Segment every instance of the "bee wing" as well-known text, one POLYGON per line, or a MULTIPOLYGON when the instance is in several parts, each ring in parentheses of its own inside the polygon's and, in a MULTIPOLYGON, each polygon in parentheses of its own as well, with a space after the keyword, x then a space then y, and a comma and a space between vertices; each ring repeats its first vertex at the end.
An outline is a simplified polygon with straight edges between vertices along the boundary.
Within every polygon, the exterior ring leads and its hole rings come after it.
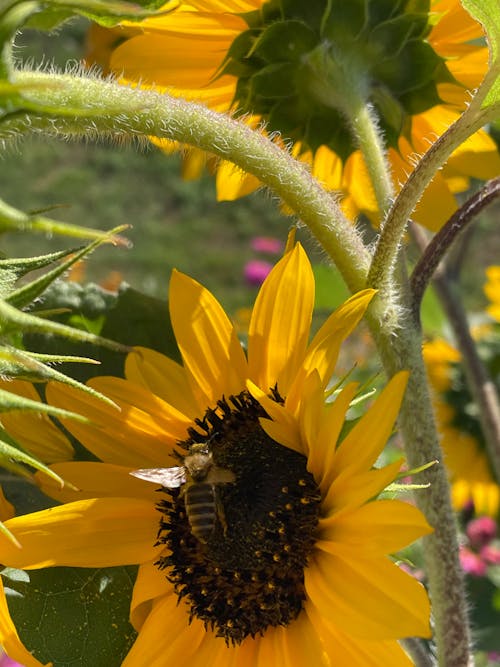
POLYGON ((130 472, 131 475, 144 480, 157 483, 166 488, 178 488, 187 481, 185 467, 181 466, 179 467, 144 469, 140 469, 130 472))

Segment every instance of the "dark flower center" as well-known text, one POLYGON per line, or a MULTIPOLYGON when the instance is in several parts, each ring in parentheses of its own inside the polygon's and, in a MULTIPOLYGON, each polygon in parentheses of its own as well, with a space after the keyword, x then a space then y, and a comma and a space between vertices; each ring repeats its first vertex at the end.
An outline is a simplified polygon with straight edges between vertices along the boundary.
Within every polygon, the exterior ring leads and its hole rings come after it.
POLYGON ((215 410, 211 410, 196 424, 202 432, 192 429, 188 440, 179 444, 189 453, 206 441, 216 470, 223 470, 222 477, 232 473, 232 482, 188 482, 179 490, 162 489, 169 496, 158 504, 163 515, 159 532, 159 541, 167 546, 171 555, 161 558, 158 564, 173 584, 178 595, 190 604, 191 618, 198 618, 228 643, 239 643, 247 637, 263 634, 268 627, 287 625, 299 615, 305 599, 304 569, 314 544, 320 506, 320 492, 312 476, 307 470, 305 457, 273 441, 261 428, 258 419, 266 415, 261 406, 247 393, 221 400, 215 410), (201 521, 203 529, 195 528, 201 521))

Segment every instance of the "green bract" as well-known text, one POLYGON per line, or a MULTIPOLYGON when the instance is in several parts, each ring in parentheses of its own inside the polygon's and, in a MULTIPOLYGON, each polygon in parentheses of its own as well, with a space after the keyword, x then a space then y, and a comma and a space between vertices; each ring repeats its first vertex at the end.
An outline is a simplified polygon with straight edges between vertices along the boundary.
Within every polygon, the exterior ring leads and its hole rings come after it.
POLYGON ((383 132, 389 145, 396 146, 399 135, 409 133, 412 115, 422 112, 441 102, 437 89, 437 83, 454 80, 444 61, 426 40, 431 29, 429 0, 325 0, 307 4, 301 0, 269 0, 261 9, 244 16, 249 28, 234 40, 221 71, 236 76, 238 80, 234 103, 241 110, 263 116, 267 121, 270 130, 277 130, 315 152, 322 145, 326 145, 345 160, 356 147, 344 115, 348 110, 352 111, 352 94, 364 104, 369 103, 375 108, 383 132))

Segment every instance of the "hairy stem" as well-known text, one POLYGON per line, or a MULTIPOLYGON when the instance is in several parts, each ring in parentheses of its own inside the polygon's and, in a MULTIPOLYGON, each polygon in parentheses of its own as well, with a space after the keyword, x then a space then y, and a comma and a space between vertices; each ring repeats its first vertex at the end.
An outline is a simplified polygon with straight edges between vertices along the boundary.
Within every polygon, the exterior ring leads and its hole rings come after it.
POLYGON ((378 242, 370 269, 368 280, 368 286, 379 288, 389 284, 397 259, 398 249, 413 211, 420 198, 432 179, 454 150, 466 139, 481 128, 487 120, 490 110, 480 110, 477 104, 472 103, 467 109, 445 133, 441 135, 422 158, 404 184, 389 212, 378 242))
POLYGON ((359 147, 363 155, 374 190, 382 221, 388 210, 394 194, 392 182, 384 144, 372 109, 366 104, 357 106, 355 113, 350 114, 348 118, 358 142, 359 147))
POLYGON ((61 137, 102 138, 144 137, 151 136, 173 140, 208 151, 254 175, 280 197, 298 215, 338 267, 351 290, 356 291, 364 287, 370 256, 355 228, 343 215, 334 197, 323 189, 310 174, 306 166, 298 162, 261 132, 253 131, 246 125, 199 105, 152 91, 121 86, 115 82, 56 73, 18 72, 16 76, 32 106, 38 105, 43 112, 31 111, 22 115, 18 114, 0 125, 0 140, 12 133, 40 132, 61 137), (29 96, 25 86, 30 86, 29 96))
POLYGON ((387 373, 390 377, 399 370, 410 369, 410 377, 399 419, 400 426, 404 439, 409 468, 418 468, 436 459, 441 463, 432 467, 419 475, 419 481, 430 483, 429 489, 416 492, 415 497, 419 507, 435 530, 433 534, 424 538, 424 554, 435 627, 435 638, 440 667, 465 667, 470 664, 470 636, 462 571, 458 556, 458 544, 455 517, 451 504, 449 484, 436 429, 426 373, 421 351, 422 340, 418 324, 409 319, 409 308, 406 312, 406 319, 401 318, 397 330, 386 324, 395 318, 382 316, 375 307, 370 316, 372 329, 387 373))

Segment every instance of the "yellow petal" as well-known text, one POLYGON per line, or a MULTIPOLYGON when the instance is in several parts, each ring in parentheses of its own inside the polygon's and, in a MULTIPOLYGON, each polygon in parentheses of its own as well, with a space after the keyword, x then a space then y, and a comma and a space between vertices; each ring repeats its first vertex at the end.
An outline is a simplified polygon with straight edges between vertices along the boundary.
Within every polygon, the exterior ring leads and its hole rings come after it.
POLYGON ((307 594, 320 613, 330 622, 355 637, 372 640, 394 639, 411 636, 430 637, 429 619, 430 607, 426 592, 422 585, 386 558, 351 558, 348 562, 342 558, 317 551, 305 571, 305 585, 307 594))
MULTIPOLYGON (((66 436, 55 425, 47 415, 38 415, 33 412, 26 412, 15 411, 7 413, 2 413, 1 422, 7 432, 32 454, 46 463, 52 463, 72 459, 74 454, 73 448, 66 436)), ((41 400, 39 395, 32 383, 20 380, 0 381, 1 388, 29 399, 37 401, 41 400)))
POLYGON ((293 250, 285 255, 274 267, 263 284, 256 299, 249 328, 248 343, 248 360, 250 378, 266 392, 277 384, 282 397, 286 395, 289 387, 303 359, 308 340, 314 301, 314 278, 310 264, 302 247, 298 243, 293 250))
POLYGON ((214 407, 217 401, 224 396, 237 395, 245 388, 246 368, 246 360, 240 343, 233 326, 221 306, 211 293, 196 281, 177 271, 173 271, 170 284, 170 311, 173 329, 186 367, 200 391, 202 395, 198 400, 203 402, 202 408, 214 407))
POLYGON ((20 549, 5 541, 2 547, 2 562, 7 566, 22 569, 29 569, 56 566, 105 567, 141 563, 153 559, 160 549, 154 547, 159 525, 159 514, 151 503, 143 500, 123 498, 107 498, 79 501, 11 519, 4 523, 22 545, 20 549))
POLYGON ((216 12, 229 12, 240 13, 249 12, 253 10, 258 9, 262 6, 264 0, 190 0, 191 5, 202 11, 216 12))
POLYGON ((256 177, 240 170, 232 163, 225 161, 221 161, 217 168, 216 181, 217 201, 233 201, 249 194, 260 188, 262 184, 256 177))
POLYGON ((341 471, 338 476, 334 476, 325 496, 322 501, 322 507, 326 515, 336 512, 343 512, 353 507, 360 506, 376 496, 395 480, 401 468, 402 458, 380 469, 373 469, 361 472, 354 475, 349 467, 341 471))
POLYGON ((303 666, 308 665, 320 667, 330 665, 322 644, 318 636, 316 629, 306 614, 302 612, 295 620, 285 627, 272 627, 267 629, 263 637, 259 642, 258 657, 255 667, 290 667, 294 665, 303 666))
POLYGON ((131 603, 130 612, 130 621, 138 633, 152 608, 153 601, 159 598, 173 593, 173 585, 168 582, 165 571, 160 570, 153 562, 148 562, 140 565, 134 586, 131 603))
POLYGON ((5 496, 2 488, 0 486, 0 521, 5 521, 11 518, 15 515, 15 509, 12 503, 7 500, 5 496))
POLYGON ((142 386, 174 407, 186 416, 192 418, 197 415, 198 407, 193 395, 185 370, 181 365, 164 355, 153 350, 137 346, 127 357, 125 364, 125 375, 128 380, 142 386))
POLYGON ((9 657, 19 663, 20 667, 42 667, 42 665, 24 646, 20 640, 15 626, 10 616, 5 595, 3 584, 0 577, 0 643, 3 648, 9 657))
MULTIPOLYGON (((121 380, 125 385, 121 394, 125 394, 127 399, 142 401, 146 410, 151 409, 152 415, 133 406, 123 405, 123 412, 80 391, 59 383, 49 383, 47 387, 47 399, 49 403, 83 414, 92 420, 92 424, 80 424, 70 420, 65 420, 65 427, 88 449, 103 461, 133 468, 166 466, 173 465, 171 455, 174 444, 180 439, 185 438, 186 429, 192 422, 164 402, 131 383, 121 380)), ((97 389, 111 389, 111 385, 117 386, 116 378, 110 383, 105 378, 95 378, 91 384, 97 389)), ((114 397, 119 402, 119 396, 114 397)))
POLYGON ((351 297, 332 313, 316 334, 310 344, 300 370, 287 396, 286 405, 293 414, 300 404, 304 381, 313 370, 317 370, 324 389, 332 377, 342 342, 347 338, 362 318, 371 300, 375 294, 375 290, 367 289, 359 292, 351 297))
POLYGON ((196 619, 189 625, 188 621, 189 617, 187 608, 185 603, 179 601, 177 595, 173 593, 160 598, 147 617, 135 642, 122 664, 122 667, 161 667, 171 664, 181 667, 191 664, 191 658, 195 656, 199 646, 204 638, 205 631, 201 622, 196 619))
POLYGON ((317 632, 322 636, 327 654, 330 656, 331 664, 337 667, 379 667, 413 667, 414 663, 409 658, 396 641, 368 641, 353 637, 340 631, 334 624, 328 622, 323 618, 309 601, 306 605, 305 610, 315 627, 317 632))
POLYGON ((284 406, 278 403, 271 398, 262 390, 250 381, 247 381, 247 387, 251 395, 260 403, 271 419, 261 418, 259 421, 264 431, 275 441, 301 454, 305 454, 301 440, 299 426, 297 420, 288 412, 284 406))
POLYGON ((316 547, 328 553, 336 554, 361 553, 366 557, 387 555, 395 552, 410 544, 425 534, 429 534, 432 530, 420 511, 408 503, 396 500, 377 500, 366 504, 350 511, 321 518, 318 527, 321 537, 316 543, 316 547))
MULTIPOLYGON (((340 393, 333 402, 323 405, 323 397, 320 398, 322 407, 321 416, 315 420, 312 414, 309 420, 309 427, 306 427, 304 436, 308 444, 308 460, 307 467, 319 486, 323 497, 327 495, 332 485, 334 476, 333 462, 338 438, 344 424, 346 413, 357 389, 357 383, 350 383, 340 393)), ((311 402, 319 402, 319 400, 315 401, 311 398, 311 402)), ((309 399, 304 405, 309 405, 309 399)))
POLYGON ((408 378, 408 372, 400 372, 391 379, 370 408, 349 432, 336 451, 334 467, 337 472, 349 467, 353 471, 361 471, 370 469, 387 442, 392 432, 394 424, 398 415, 408 378))
POLYGON ((157 485, 146 482, 131 475, 131 468, 98 462, 70 462, 52 465, 51 469, 67 482, 79 489, 75 491, 66 486, 62 488, 54 480, 39 472, 35 476, 35 480, 44 493, 60 502, 72 502, 79 500, 103 497, 127 497, 148 500, 154 505, 158 501, 157 485))

